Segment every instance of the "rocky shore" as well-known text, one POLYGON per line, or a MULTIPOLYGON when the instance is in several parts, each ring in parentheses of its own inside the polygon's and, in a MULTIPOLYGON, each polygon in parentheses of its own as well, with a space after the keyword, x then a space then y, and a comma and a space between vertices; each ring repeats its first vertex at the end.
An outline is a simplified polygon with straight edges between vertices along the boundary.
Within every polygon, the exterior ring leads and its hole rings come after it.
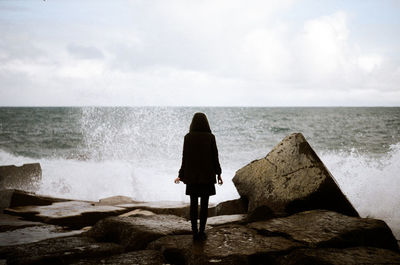
POLYGON ((370 218, 361 218, 339 187, 333 177, 301 134, 292 134, 283 139, 266 157, 253 162, 238 170, 233 180, 241 198, 210 206, 207 231, 208 238, 204 241, 193 241, 188 217, 189 205, 181 202, 138 202, 122 195, 103 199, 97 202, 67 200, 42 196, 21 190, 9 189, 0 191, 0 264, 400 264, 400 253, 398 244, 392 232, 384 221, 370 218))

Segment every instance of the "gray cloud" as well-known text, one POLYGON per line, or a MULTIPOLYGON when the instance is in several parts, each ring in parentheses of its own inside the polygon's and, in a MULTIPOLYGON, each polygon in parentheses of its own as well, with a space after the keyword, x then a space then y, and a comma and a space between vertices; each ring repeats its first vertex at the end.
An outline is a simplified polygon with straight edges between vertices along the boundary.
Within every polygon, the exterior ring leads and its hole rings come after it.
POLYGON ((104 54, 97 48, 92 46, 85 46, 73 44, 69 44, 67 47, 67 51, 76 58, 81 59, 100 59, 104 58, 104 54))
POLYGON ((296 20, 285 19, 279 14, 286 13, 290 17, 292 1, 216 1, 207 0, 196 2, 176 0, 165 1, 102 1, 98 2, 71 0, 38 5, 31 3, 29 14, 4 11, 0 18, 4 23, 0 24, 0 105, 16 104, 27 105, 33 104, 31 95, 40 94, 34 103, 46 105, 53 104, 130 105, 346 105, 400 104, 400 92, 398 85, 400 78, 400 64, 388 53, 398 57, 399 50, 389 47, 397 47, 398 38, 388 39, 385 46, 371 38, 366 50, 366 40, 357 39, 349 13, 333 9, 328 13, 315 12, 313 16, 296 20), (18 89, 24 92, 17 102, 13 99, 18 89), (61 100, 54 102, 55 94, 61 100))

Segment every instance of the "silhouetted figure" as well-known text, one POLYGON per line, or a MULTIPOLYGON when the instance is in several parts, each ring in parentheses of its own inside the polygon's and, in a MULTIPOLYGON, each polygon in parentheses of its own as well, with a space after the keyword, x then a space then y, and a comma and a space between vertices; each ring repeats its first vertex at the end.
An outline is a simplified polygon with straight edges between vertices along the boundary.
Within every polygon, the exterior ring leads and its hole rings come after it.
POLYGON ((208 206, 209 196, 216 194, 215 188, 216 178, 218 174, 218 183, 222 186, 221 169, 218 157, 218 151, 215 138, 211 131, 206 115, 203 113, 196 113, 193 117, 190 127, 189 133, 185 135, 183 149, 182 164, 179 173, 179 177, 175 179, 175 184, 182 180, 186 185, 186 195, 190 195, 190 215, 194 239, 206 239, 205 229, 208 213, 208 206), (200 224, 199 231, 197 226, 198 210, 198 198, 201 197, 200 214, 200 224))

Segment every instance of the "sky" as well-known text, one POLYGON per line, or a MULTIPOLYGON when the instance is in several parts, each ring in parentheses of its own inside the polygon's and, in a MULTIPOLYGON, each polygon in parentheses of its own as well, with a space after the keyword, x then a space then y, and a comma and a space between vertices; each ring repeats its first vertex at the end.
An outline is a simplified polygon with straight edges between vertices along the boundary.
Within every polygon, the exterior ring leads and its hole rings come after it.
POLYGON ((38 0, 0 0, 0 106, 400 106, 400 1, 396 0, 280 0, 274 1, 256 0, 38 0))

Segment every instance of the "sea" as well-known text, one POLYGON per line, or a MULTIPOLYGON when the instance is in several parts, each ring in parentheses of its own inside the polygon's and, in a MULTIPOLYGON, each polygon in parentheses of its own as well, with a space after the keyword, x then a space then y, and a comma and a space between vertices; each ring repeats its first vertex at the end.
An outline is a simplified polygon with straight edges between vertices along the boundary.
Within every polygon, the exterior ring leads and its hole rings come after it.
POLYGON ((343 192, 362 216, 383 219, 389 224, 398 239, 400 235, 400 107, 183 107, 0 107, 0 165, 18 165, 37 162, 41 164, 43 174, 40 183, 17 188, 29 190, 36 186, 36 193, 59 197, 95 201, 109 196, 122 195, 141 201, 189 201, 183 184, 173 184, 180 168, 184 136, 187 132, 194 112, 204 112, 208 117, 212 131, 216 137, 224 184, 217 187, 217 194, 209 199, 212 204, 240 197, 231 181, 236 171, 250 162, 264 157, 286 136, 295 132, 301 132, 333 175, 343 192))

